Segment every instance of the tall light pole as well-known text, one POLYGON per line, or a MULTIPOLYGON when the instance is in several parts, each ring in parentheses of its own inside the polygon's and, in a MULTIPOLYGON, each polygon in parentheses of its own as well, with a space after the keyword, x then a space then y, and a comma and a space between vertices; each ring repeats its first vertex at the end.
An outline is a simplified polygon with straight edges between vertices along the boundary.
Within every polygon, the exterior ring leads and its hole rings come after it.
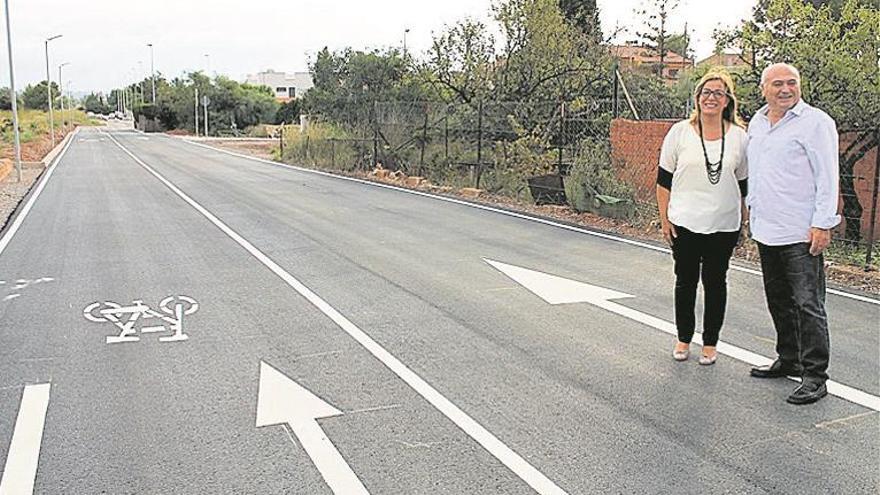
POLYGON ((17 109, 17 94, 15 89, 14 76, 13 54, 11 36, 10 21, 9 4, 8 0, 4 0, 5 7, 7 39, 9 67, 10 91, 13 121, 14 139, 15 167, 16 166, 18 182, 21 182, 21 153, 19 129, 17 109))
POLYGON ((204 55, 206 62, 206 76, 210 77, 210 55, 208 54, 204 54, 204 55))
POLYGON ((136 76, 137 78, 137 85, 136 92, 139 91, 140 95, 140 100, 141 104, 145 104, 143 81, 144 77, 143 65, 143 61, 139 60, 138 62, 138 68, 136 76))
POLYGON ((407 46, 406 41, 407 35, 410 31, 411 30, 407 27, 404 31, 403 40, 403 56, 404 62, 406 62, 407 54, 407 46))
POLYGON ((73 121, 74 115, 73 111, 72 88, 72 83, 69 79, 66 84, 68 97, 68 106, 67 110, 68 116, 68 122, 70 126, 71 130, 75 128, 73 121))
POLYGON ((63 133, 65 128, 64 115, 64 95, 62 81, 62 68, 65 66, 70 64, 69 62, 65 62, 58 66, 58 80, 60 100, 60 112, 61 124, 60 126, 63 133))
POLYGON ((150 43, 146 45, 150 48, 150 58, 151 72, 152 94, 152 102, 155 106, 156 100, 155 74, 154 65, 154 58, 153 45, 154 44, 150 43))
POLYGON ((46 76, 47 84, 47 95, 49 112, 50 122, 50 132, 52 145, 54 149, 55 143, 54 123, 53 108, 54 105, 51 90, 51 81, 49 59, 49 53, 48 48, 49 42, 62 36, 61 34, 47 38, 44 42, 45 46, 46 76))

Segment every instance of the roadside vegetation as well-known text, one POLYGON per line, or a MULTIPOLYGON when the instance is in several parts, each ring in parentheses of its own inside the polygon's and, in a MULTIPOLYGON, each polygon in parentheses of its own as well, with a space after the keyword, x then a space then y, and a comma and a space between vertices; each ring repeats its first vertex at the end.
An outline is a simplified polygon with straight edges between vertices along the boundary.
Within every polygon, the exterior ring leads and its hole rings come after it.
MULTIPOLYGON (((301 101, 309 122, 303 133, 287 134, 282 160, 328 169, 369 171, 378 163, 387 169, 424 177, 436 186, 476 186, 490 193, 530 202, 540 201, 529 184, 537 177, 564 175, 565 202, 574 210, 613 216, 643 227, 656 221, 653 200, 638 199, 632 185, 618 175, 610 153, 609 124, 614 116, 635 119, 634 108, 642 119, 681 119, 689 113, 691 89, 709 66, 684 70, 674 85, 659 78, 662 66, 633 71, 617 66, 608 42, 602 38, 595 2, 544 0, 501 0, 493 5, 493 26, 465 18, 435 35, 432 48, 424 54, 403 53, 399 48, 320 50, 311 64, 315 85, 301 101), (627 95, 615 86, 614 68, 620 68, 627 95)), ((856 186, 865 179, 853 168, 880 146, 880 77, 877 58, 880 51, 880 12, 873 0, 840 0, 820 3, 803 0, 767 0, 757 4, 752 17, 730 30, 716 32, 717 51, 739 51, 742 65, 732 70, 743 114, 747 119, 763 105, 758 86, 761 71, 769 62, 789 61, 802 69, 804 100, 827 111, 851 140, 841 148, 841 184, 846 222, 829 257, 839 261, 860 258, 864 266, 868 240, 860 220, 872 201, 856 194, 856 186)), ((668 32, 669 20, 679 13, 674 0, 650 0, 637 20, 641 44, 659 51, 667 48, 693 58, 686 33, 668 32)))
MULTIPOLYGON (((39 161, 51 148, 49 117, 48 111, 23 109, 19 111, 19 128, 22 147, 22 158, 26 161, 39 161)), ((77 126, 94 125, 98 122, 91 118, 82 110, 66 111, 62 114, 57 108, 54 115, 56 142, 60 142, 66 133, 71 131, 77 126)), ((14 142, 12 116, 11 111, 5 110, 0 110, 0 158, 11 159, 14 155, 14 142)))

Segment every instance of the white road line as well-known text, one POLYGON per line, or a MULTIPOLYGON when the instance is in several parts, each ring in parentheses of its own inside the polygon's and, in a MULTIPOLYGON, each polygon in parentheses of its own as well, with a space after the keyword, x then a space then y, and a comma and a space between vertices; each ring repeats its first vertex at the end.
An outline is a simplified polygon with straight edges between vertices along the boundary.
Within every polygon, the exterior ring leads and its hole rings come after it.
POLYGON ((323 313, 359 343, 414 390, 536 491, 541 494, 563 494, 567 493, 558 486, 439 392, 334 308, 241 236, 137 157, 116 140, 112 134, 108 134, 111 140, 135 161, 153 175, 161 182, 256 258, 323 313))
POLYGON ((33 493, 37 470, 40 450, 48 405, 51 383, 26 386, 23 392, 19 412, 0 484, 0 495, 23 495, 33 493))
POLYGON ((79 130, 78 126, 72 136, 62 150, 54 160, 49 168, 44 174, 33 193, 27 202, 3 236, 0 240, 0 253, 1 255, 19 228, 35 202, 39 196, 56 167, 69 148, 79 130))
MULTIPOLYGON (((561 223, 525 214, 424 192, 366 180, 343 176, 259 158, 191 141, 184 138, 175 138, 189 144, 234 156, 303 172, 350 181, 412 194, 492 212, 568 230, 664 253, 671 254, 671 250, 651 244, 561 223)), ((880 305, 880 299, 876 299, 835 289, 826 289, 827 293, 871 304, 880 305)), ((730 269, 753 275, 761 276, 761 271, 732 264, 730 269)))
MULTIPOLYGON (((612 300, 630 298, 634 296, 602 287, 484 258, 482 259, 508 277, 550 304, 588 303, 633 320, 676 337, 677 332, 675 324, 617 303, 612 300)), ((833 395, 880 412, 880 397, 828 379, 827 384, 828 392, 833 395)), ((762 366, 772 364, 772 359, 733 345, 719 341, 717 345, 718 352, 753 366, 762 366)), ((693 337, 692 343, 699 346, 703 343, 701 334, 697 333, 693 337)), ((799 382, 800 378, 788 377, 799 382)))
MULTIPOLYGON (((677 336, 677 331, 674 324, 610 301, 601 301, 593 304, 607 310, 629 318, 664 332, 673 336, 677 336)), ((832 395, 873 410, 880 411, 880 397, 850 386, 829 379, 826 383, 828 393, 832 395)), ((724 342, 719 341, 717 345, 717 352, 753 366, 763 366, 772 364, 773 359, 724 342)), ((695 332, 692 343, 696 345, 702 345, 702 335, 695 332)), ((800 378, 788 377, 799 382, 800 378)))

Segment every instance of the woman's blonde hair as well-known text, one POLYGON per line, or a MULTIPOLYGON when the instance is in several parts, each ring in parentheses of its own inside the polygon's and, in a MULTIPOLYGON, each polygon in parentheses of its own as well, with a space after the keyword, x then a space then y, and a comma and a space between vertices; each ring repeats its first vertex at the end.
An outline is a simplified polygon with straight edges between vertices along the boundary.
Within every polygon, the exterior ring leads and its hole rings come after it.
POLYGON ((719 67, 713 67, 701 78, 696 87, 694 93, 695 107, 689 119, 691 123, 696 124, 700 116, 701 111, 700 108, 699 96, 705 84, 710 81, 719 80, 725 85, 728 96, 728 101, 722 113, 722 119, 728 122, 741 127, 745 127, 745 124, 738 113, 738 102, 735 93, 735 85, 733 80, 729 73, 724 69, 719 67))

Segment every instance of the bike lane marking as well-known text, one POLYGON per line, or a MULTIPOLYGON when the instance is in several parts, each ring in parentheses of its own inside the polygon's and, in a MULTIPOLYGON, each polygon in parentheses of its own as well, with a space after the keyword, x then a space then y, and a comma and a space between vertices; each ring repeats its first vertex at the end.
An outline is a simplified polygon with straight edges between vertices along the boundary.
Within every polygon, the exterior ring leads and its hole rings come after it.
POLYGON ((0 484, 0 495, 18 495, 33 493, 49 398, 51 383, 24 386, 21 403, 0 484))
MULTIPOLYGON (((24 388, 18 417, 16 421, 3 472, 0 478, 0 495, 16 495, 32 493, 35 482, 51 384, 46 383, 35 385, 28 385, 24 388)), ((67 138, 66 143, 45 172, 21 210, 0 239, 0 256, 4 252, 42 192, 49 179, 79 133, 79 126, 67 138)), ((9 300, 21 294, 10 294, 3 300, 9 300)), ((51 281, 51 278, 45 277, 37 281, 51 281)))
POLYGON ((123 146, 113 135, 108 133, 108 137, 130 157, 242 247, 324 314, 445 416, 538 493, 562 495, 566 492, 429 384, 343 315, 253 245, 123 146))

